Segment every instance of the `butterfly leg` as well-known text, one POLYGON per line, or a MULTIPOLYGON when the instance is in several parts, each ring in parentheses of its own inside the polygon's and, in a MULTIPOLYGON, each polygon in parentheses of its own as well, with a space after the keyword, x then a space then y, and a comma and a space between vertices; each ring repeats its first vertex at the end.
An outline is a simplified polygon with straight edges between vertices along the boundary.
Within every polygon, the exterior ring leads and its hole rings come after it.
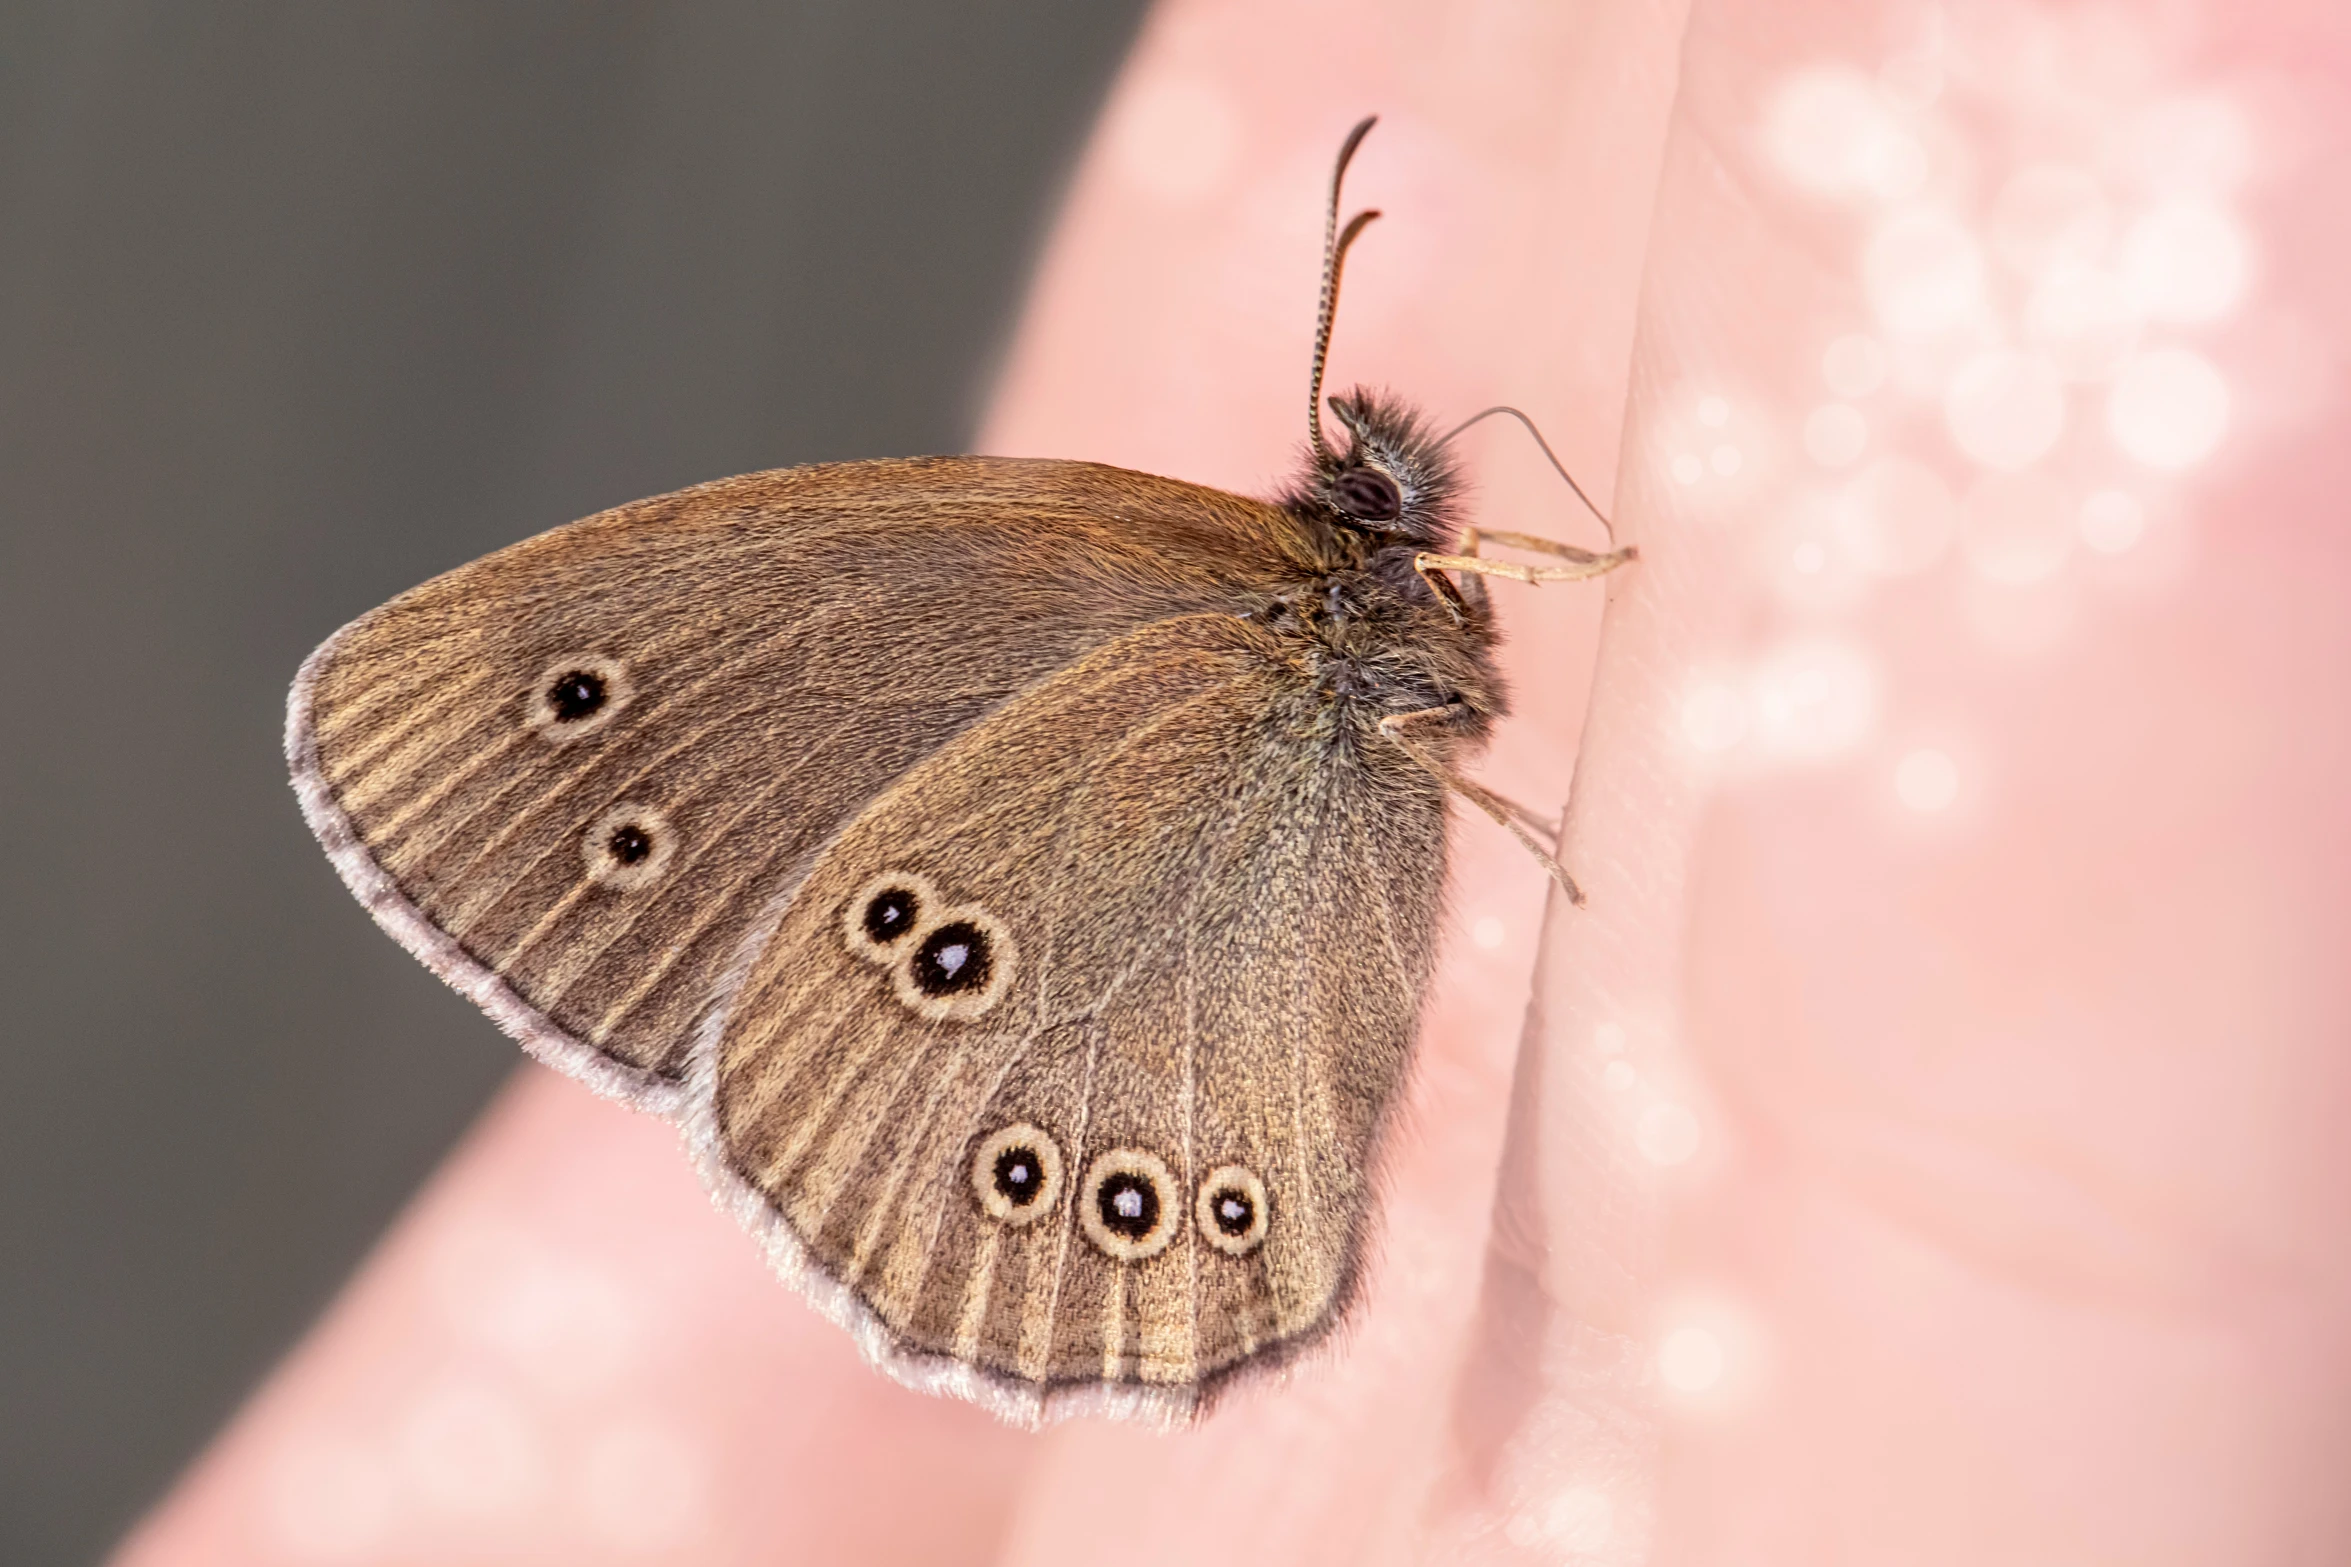
POLYGON ((1413 564, 1415 570, 1445 606, 1457 625, 1467 618, 1468 606, 1459 588, 1441 569, 1443 561, 1448 558, 1420 554, 1415 556, 1413 564))
POLYGON ((1550 840, 1555 848, 1558 832, 1557 823, 1536 810, 1495 791, 1487 791, 1508 811, 1514 819, 1540 838, 1550 840))
MULTIPOLYGON (((1510 548, 1552 555, 1580 562, 1592 562, 1603 558, 1601 554, 1544 537, 1500 530, 1481 529, 1472 524, 1463 528, 1459 549, 1462 555, 1480 556, 1480 543, 1489 542, 1510 548)), ((1619 552, 1625 559, 1637 559, 1637 547, 1629 546, 1619 552)))
POLYGON ((1470 801, 1516 837, 1561 887, 1572 904, 1581 907, 1586 900, 1573 879, 1528 830, 1527 823, 1541 824, 1541 817, 1457 773, 1416 738, 1414 732, 1441 728, 1469 715, 1466 705, 1458 702, 1383 717, 1379 729, 1442 784, 1470 801))
POLYGON ((1467 530, 1462 543, 1471 553, 1454 555, 1416 554, 1413 567, 1433 584, 1439 571, 1456 571, 1507 578, 1532 585, 1545 583, 1583 580, 1603 575, 1638 558, 1637 546, 1627 546, 1606 552, 1595 552, 1529 535, 1467 530), (1553 555, 1569 563, 1561 566, 1530 566, 1483 557, 1473 553, 1481 539, 1553 555))

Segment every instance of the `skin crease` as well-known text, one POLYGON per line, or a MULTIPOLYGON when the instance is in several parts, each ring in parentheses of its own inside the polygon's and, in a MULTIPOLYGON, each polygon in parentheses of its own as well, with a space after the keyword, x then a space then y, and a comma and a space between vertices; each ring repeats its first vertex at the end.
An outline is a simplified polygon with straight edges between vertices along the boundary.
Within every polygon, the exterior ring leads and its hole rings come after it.
MULTIPOLYGON (((1192 0, 1159 11, 1114 96, 1048 254, 979 449, 1092 457, 1266 494, 1299 443, 1323 171, 1347 125, 1378 109, 1350 194, 1387 212, 1352 254, 1332 380, 1387 383, 1445 418, 1503 399, 1524 405, 1644 559, 1600 588, 1496 585, 1517 703, 1480 775, 1526 800, 1575 799, 1564 855, 1591 901, 1571 915, 1500 829, 1458 810, 1453 921, 1399 1135, 1369 1303, 1337 1349, 1176 1437, 1077 1423, 1032 1438, 867 1373, 847 1340, 764 1276, 748 1243, 706 1203, 668 1131, 535 1069, 521 1075, 309 1337, 127 1544, 120 1561, 1222 1561, 2306 1563, 2351 1557, 2350 1061, 2343 975, 2351 653, 2331 371, 2348 342, 2341 97, 2351 26, 2320 6, 2094 12, 1982 5, 1952 19, 1943 158, 1970 214, 2015 166, 2082 155, 2059 105, 2229 94, 2251 116, 2254 171, 2228 190, 2259 258, 2247 304, 2224 323, 2177 333, 2231 380, 2231 425, 2211 459, 2169 478, 2115 454, 2095 393, 2077 392, 2051 470, 2151 495, 2146 540, 2114 556, 2074 548, 2055 601, 1983 588, 1980 538, 1925 571, 1822 600, 1784 574, 1768 503, 1798 480, 1822 343, 1871 323, 1857 262, 1870 208, 1792 188, 1757 147, 1772 90, 1800 66, 1878 63, 1923 36, 1921 11, 1832 3, 1245 5, 1192 0), (1694 752, 1685 702, 1706 671, 1755 667, 1799 633, 1835 636, 1876 682, 1860 735, 1803 763, 1694 752), (1897 762, 1924 745, 1953 758, 1957 797, 1925 815, 1900 804, 1897 762), (1679 486, 1667 459, 1693 440, 1717 477, 1679 486), (1693 425, 1701 389, 1726 399, 1721 425, 1693 425)), ((1463 440, 1481 524, 1600 542, 1528 445, 1497 420, 1463 440)), ((1881 439, 1971 483, 1932 397, 1881 439)))

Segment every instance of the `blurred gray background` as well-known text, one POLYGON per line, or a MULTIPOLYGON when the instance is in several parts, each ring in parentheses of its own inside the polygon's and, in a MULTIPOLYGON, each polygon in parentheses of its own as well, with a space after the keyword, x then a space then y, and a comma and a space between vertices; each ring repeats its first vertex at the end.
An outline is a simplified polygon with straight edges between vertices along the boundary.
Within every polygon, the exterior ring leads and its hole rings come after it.
POLYGON ((570 517, 697 480, 799 461, 959 449, 965 442, 1055 199, 1142 9, 1139 0, 762 0, 673 5, 531 0, 336 5, 67 0, 0 5, 0 748, 0 1067, 0 1563, 82 1562, 102 1553, 308 1322, 519 1056, 489 1024, 373 928, 304 831, 278 760, 283 690, 304 653, 342 622, 433 573, 570 517))

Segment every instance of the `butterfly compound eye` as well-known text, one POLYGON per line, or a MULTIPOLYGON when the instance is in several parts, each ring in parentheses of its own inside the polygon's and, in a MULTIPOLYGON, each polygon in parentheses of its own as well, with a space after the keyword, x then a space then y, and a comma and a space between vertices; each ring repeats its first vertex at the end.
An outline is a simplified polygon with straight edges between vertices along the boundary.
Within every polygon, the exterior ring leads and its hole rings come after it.
POLYGON ((560 661, 544 669, 532 691, 528 707, 528 723, 542 738, 558 745, 578 740, 607 726, 628 703, 633 693, 625 671, 618 661, 599 655, 585 655, 560 661))
POLYGON ((973 1158, 971 1176, 974 1192, 984 1211, 991 1217, 1012 1225, 1026 1225, 1057 1208, 1062 1180, 1062 1160, 1057 1146, 1051 1136, 1027 1122, 1003 1128, 982 1141, 973 1158))
POLYGON ((1380 469, 1359 465, 1342 471, 1332 483, 1332 497, 1338 508, 1350 516, 1364 521, 1383 522, 1395 519, 1401 512, 1401 493, 1394 479, 1380 469))
POLYGON ((1106 1254, 1120 1261, 1141 1261, 1165 1249, 1177 1228, 1174 1181, 1164 1162, 1142 1149, 1115 1149, 1100 1156, 1090 1165, 1080 1203, 1080 1222, 1088 1238, 1106 1254))
POLYGON ((590 879, 614 891, 634 891, 654 883, 666 871, 676 849, 677 835, 665 817, 651 807, 625 802, 607 811, 592 824, 581 840, 582 854, 590 879))
POLYGON ((1243 1166, 1229 1165, 1212 1172, 1200 1186, 1195 1215, 1201 1234, 1214 1248, 1236 1257, 1250 1253, 1263 1241, 1271 1219, 1265 1187, 1255 1174, 1243 1166))

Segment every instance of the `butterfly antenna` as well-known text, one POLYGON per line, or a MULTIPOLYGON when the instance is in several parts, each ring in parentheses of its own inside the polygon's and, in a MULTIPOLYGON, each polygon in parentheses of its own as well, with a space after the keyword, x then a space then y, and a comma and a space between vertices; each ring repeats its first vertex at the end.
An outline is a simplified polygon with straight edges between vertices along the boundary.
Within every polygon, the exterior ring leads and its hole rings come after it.
POLYGON ((1507 415, 1517 420, 1529 433, 1557 473, 1585 506, 1602 524, 1612 545, 1614 541, 1613 526, 1607 516, 1593 503, 1557 456, 1531 418, 1519 409, 1505 404, 1487 408, 1465 420, 1441 437, 1439 444, 1447 444, 1470 427, 1491 416, 1507 415))
POLYGON ((1381 215, 1377 209, 1365 209, 1349 219, 1342 231, 1339 220, 1342 184, 1348 165, 1366 135, 1378 120, 1376 115, 1365 118, 1350 131, 1338 154, 1332 176, 1326 221, 1325 248, 1310 385, 1309 408, 1310 440, 1317 462, 1327 461, 1330 454, 1323 434, 1320 411, 1326 360, 1335 317, 1342 267, 1347 250, 1367 224, 1381 215))

